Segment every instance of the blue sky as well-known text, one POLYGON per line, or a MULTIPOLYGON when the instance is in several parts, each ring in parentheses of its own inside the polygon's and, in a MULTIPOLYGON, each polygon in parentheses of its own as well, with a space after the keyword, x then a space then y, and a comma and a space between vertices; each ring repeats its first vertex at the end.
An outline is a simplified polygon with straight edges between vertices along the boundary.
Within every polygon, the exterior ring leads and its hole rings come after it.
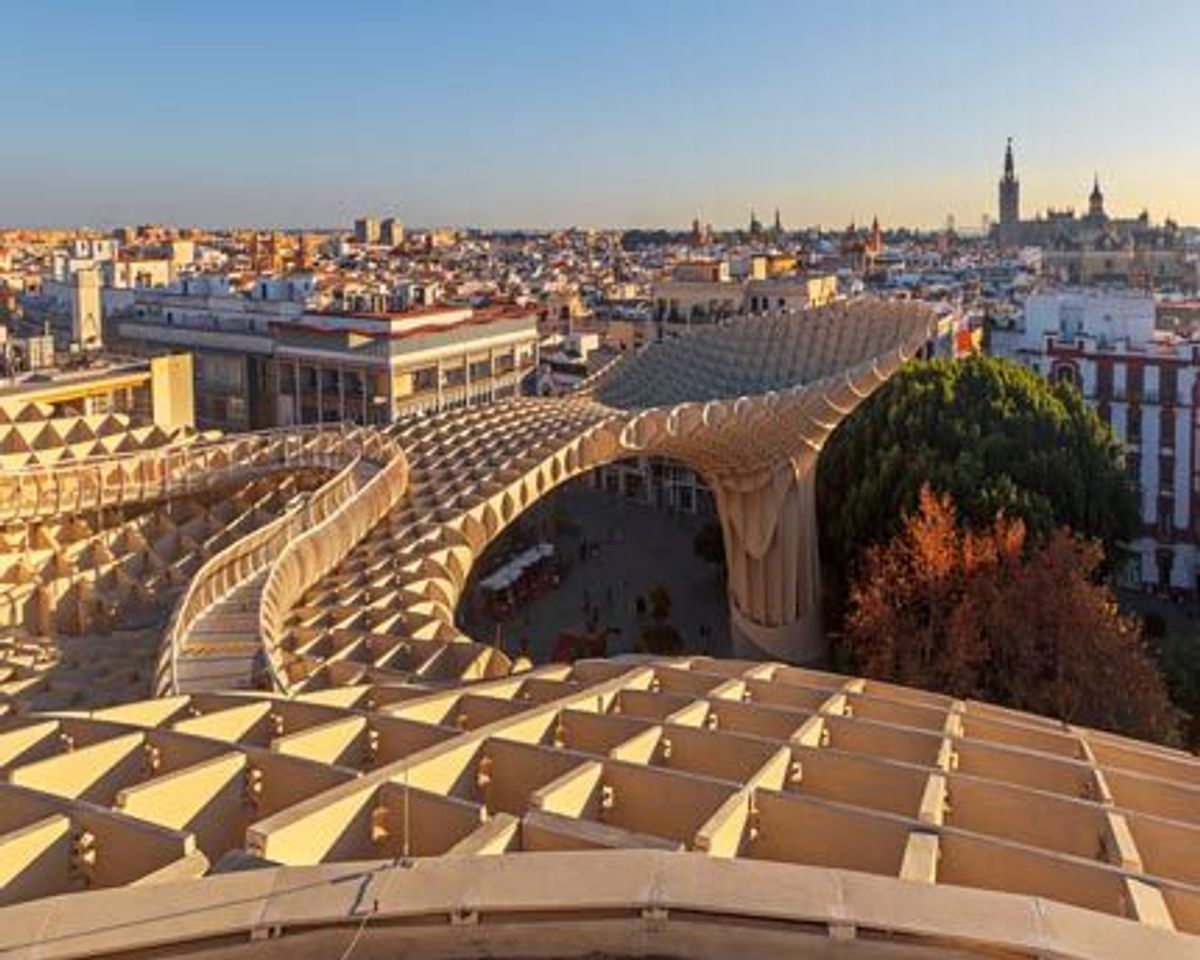
POLYGON ((1096 169, 1114 212, 1200 221, 1200 62, 1192 48, 1200 14, 1194 0, 1007 0, 858 0, 773 2, 686 0, 438 0, 434 2, 113 0, 52 3, 0 0, 6 40, 0 83, 6 122, 0 165, 0 224, 120 223, 149 220, 199 224, 334 225, 368 209, 396 213, 411 224, 548 225, 686 225, 696 214, 721 226, 745 221, 752 206, 767 220, 778 205, 786 223, 836 225, 877 215, 886 223, 975 225, 992 211, 1005 136, 1015 137, 1024 211, 1052 204, 1082 206, 1096 169))

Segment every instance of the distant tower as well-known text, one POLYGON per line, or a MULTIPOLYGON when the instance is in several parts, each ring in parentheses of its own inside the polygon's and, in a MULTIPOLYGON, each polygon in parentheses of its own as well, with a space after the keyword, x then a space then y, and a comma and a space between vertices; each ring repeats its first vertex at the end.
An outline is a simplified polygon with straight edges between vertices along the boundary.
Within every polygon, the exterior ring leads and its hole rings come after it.
POLYGON ((72 314, 72 341, 85 350, 98 349, 102 347, 102 317, 101 298, 98 274, 94 268, 79 269, 75 274, 71 300, 72 314))
POLYGON ((380 229, 380 237, 383 244, 387 246, 394 247, 402 245, 404 238, 404 226, 401 220, 394 217, 388 217, 381 222, 380 229))
POLYGON ((1012 139, 1008 138, 1004 162, 1004 172, 999 184, 999 223, 1002 232, 1007 232, 1006 228, 1014 227, 1019 221, 1019 180, 1016 178, 1012 148, 1012 139))
POLYGON ((354 220, 354 238, 356 243, 362 245, 377 245, 380 241, 380 222, 374 218, 365 216, 354 220))
POLYGON ((751 208, 750 215, 749 233, 754 237, 758 237, 762 234, 763 230, 761 222, 757 218, 755 211, 751 208))
POLYGON ((307 273, 311 270, 310 250, 305 236, 302 232, 297 238, 295 257, 295 271, 299 273, 307 273))
POLYGON ((266 272, 278 273, 282 272, 282 237, 279 231, 272 230, 268 237, 266 248, 265 260, 266 272))
POLYGON ((776 236, 782 236, 783 230, 779 208, 775 208, 773 229, 776 236))
POLYGON ((1089 218, 1099 220, 1107 219, 1104 208, 1104 198, 1098 182, 1098 172, 1094 176, 1094 182, 1093 189, 1089 197, 1089 210, 1088 214, 1089 218))

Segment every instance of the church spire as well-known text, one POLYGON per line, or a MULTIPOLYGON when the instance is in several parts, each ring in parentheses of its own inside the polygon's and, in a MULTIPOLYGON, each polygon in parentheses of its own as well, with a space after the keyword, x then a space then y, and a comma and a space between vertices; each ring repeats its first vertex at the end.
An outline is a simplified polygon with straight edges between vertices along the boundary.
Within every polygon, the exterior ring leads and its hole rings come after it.
POLYGON ((1096 219, 1104 219, 1106 215, 1104 209, 1104 197, 1099 185, 1098 176, 1098 171, 1094 175, 1093 189, 1089 197, 1089 216, 1096 219))
POLYGON ((1004 162, 1004 173, 999 183, 999 222, 1005 234, 1004 242, 1010 242, 1012 229, 1019 221, 1019 182, 1016 177, 1012 146, 1012 138, 1008 137, 1006 146, 1004 162))

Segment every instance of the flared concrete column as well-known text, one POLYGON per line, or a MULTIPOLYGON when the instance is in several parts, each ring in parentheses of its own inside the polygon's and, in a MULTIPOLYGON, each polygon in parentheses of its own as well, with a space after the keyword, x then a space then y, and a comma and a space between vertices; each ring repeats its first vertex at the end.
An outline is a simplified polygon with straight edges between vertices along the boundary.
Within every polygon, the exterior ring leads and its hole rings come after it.
POLYGON ((816 450, 808 450, 756 476, 717 478, 714 484, 726 547, 733 655, 754 658, 765 657, 800 664, 818 662, 828 653, 820 619, 820 574, 815 503, 816 450))

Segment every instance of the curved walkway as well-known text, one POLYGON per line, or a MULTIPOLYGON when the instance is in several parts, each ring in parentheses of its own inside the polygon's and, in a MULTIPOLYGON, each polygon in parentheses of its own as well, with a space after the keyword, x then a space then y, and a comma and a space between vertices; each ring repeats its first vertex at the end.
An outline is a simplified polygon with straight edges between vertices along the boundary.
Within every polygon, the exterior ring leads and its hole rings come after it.
MULTIPOLYGON (((845 416, 928 341, 934 319, 926 307, 861 299, 798 314, 746 318, 698 329, 615 362, 568 398, 517 399, 408 422, 390 430, 307 428, 267 432, 20 472, 0 479, 0 520, 38 517, 117 503, 154 501, 246 476, 318 466, 341 472, 301 506, 208 560, 179 603, 164 645, 156 683, 160 694, 176 689, 179 657, 240 656, 236 677, 244 677, 256 619, 265 676, 276 689, 295 691, 369 680, 383 671, 433 679, 496 675, 511 669, 507 657, 464 636, 455 625, 455 608, 472 566, 497 534, 550 489, 597 466, 635 454, 665 455, 695 468, 715 493, 726 546, 733 643, 736 653, 807 663, 822 657, 814 486, 815 462, 827 436, 845 416)), ((234 674, 218 672, 215 683, 234 683, 234 674)))
POLYGON ((931 319, 924 307, 862 301, 796 315, 740 320, 661 343, 612 365, 569 398, 515 400, 482 408, 450 412, 400 427, 393 433, 409 455, 411 489, 362 541, 295 604, 271 654, 287 665, 287 689, 310 689, 369 679, 380 670, 412 666, 414 642, 468 641, 455 625, 454 611, 472 566, 499 532, 552 487, 603 464, 638 453, 666 455, 696 468, 715 492, 725 537, 735 652, 807 662, 824 653, 817 616, 819 591, 813 481, 816 459, 825 439, 838 423, 927 341, 931 319))

